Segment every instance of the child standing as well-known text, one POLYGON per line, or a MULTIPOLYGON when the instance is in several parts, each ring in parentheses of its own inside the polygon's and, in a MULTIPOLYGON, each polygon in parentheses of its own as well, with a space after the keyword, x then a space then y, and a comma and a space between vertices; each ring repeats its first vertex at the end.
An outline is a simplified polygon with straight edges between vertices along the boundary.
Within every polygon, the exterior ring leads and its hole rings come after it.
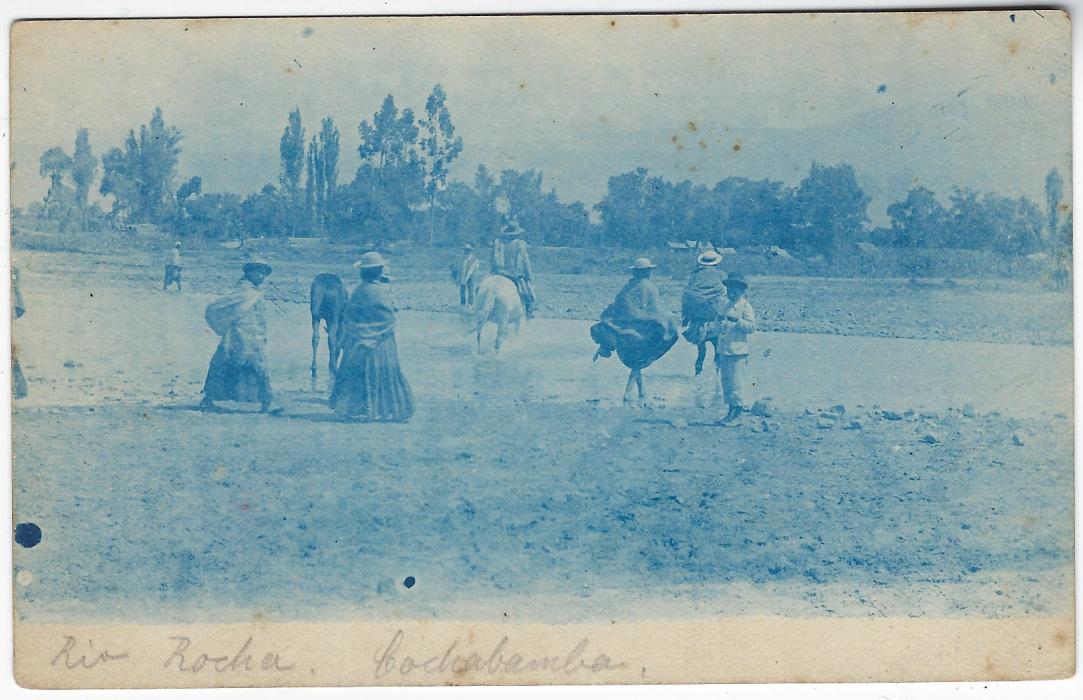
POLYGON ((727 298, 719 315, 719 333, 716 343, 716 358, 723 395, 729 410, 722 422, 728 422, 737 418, 746 410, 745 377, 749 352, 748 336, 756 330, 756 317, 752 307, 744 296, 749 285, 741 273, 730 273, 725 281, 727 298))

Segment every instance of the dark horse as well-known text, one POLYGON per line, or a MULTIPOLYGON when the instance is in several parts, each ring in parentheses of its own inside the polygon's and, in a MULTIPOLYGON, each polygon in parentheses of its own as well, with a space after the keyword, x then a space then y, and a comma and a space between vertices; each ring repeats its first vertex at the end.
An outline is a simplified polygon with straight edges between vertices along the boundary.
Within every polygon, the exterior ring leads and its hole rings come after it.
POLYGON ((322 272, 313 279, 310 289, 310 308, 312 328, 312 359, 310 369, 313 385, 317 376, 317 353, 320 337, 321 320, 325 325, 328 337, 329 363, 329 372, 334 378, 341 352, 338 342, 339 323, 347 300, 346 289, 341 279, 336 275, 322 272))

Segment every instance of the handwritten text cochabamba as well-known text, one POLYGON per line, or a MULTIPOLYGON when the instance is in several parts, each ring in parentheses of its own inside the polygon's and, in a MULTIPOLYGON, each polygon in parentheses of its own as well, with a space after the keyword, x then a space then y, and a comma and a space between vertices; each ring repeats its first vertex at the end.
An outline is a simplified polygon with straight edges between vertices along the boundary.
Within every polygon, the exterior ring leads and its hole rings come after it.
POLYGON ((512 648, 508 637, 503 637, 490 649, 476 651, 460 650, 459 639, 454 640, 440 653, 433 655, 417 655, 404 653, 405 634, 400 628, 386 646, 379 647, 373 657, 375 666, 374 673, 377 679, 396 673, 406 676, 416 672, 430 674, 454 674, 466 680, 473 674, 496 676, 543 672, 570 675, 581 672, 596 673, 624 668, 625 662, 616 662, 604 653, 588 653, 589 639, 582 639, 567 652, 550 655, 539 655, 517 652, 512 648))

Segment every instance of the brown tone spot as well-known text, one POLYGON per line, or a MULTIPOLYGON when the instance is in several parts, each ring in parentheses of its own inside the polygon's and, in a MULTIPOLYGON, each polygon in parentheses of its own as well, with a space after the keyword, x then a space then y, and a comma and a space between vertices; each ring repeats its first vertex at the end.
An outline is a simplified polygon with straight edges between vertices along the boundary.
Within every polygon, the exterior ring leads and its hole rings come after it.
POLYGON ((679 18, 675 17, 670 17, 670 24, 673 29, 677 29, 681 27, 680 23, 679 18))
POLYGON ((518 87, 520 88, 518 89, 524 89, 526 88, 526 84, 525 82, 521 82, 518 87))
POLYGON ((609 122, 608 117, 605 115, 599 115, 598 117, 598 121, 603 124, 608 124, 609 122))
POLYGON ((1068 212, 1069 208, 1069 206, 1066 202, 1062 202, 1059 206, 1059 210, 1063 213, 1064 213, 1068 212))
POLYGON ((1068 641, 1068 637, 1064 631, 1058 630, 1053 637, 1053 641, 1056 646, 1061 647, 1065 646, 1068 641))
POLYGON ((684 148, 683 144, 679 144, 679 142, 676 146, 676 148, 678 151, 682 151, 684 148))
POLYGON ((739 152, 741 149, 741 143, 737 142, 733 144, 732 149, 735 152, 739 152))
POLYGON ((707 148, 707 144, 703 139, 699 140, 697 145, 702 149, 706 149, 707 148))
POLYGON ((693 165, 688 168, 689 172, 697 172, 698 168, 694 165, 693 165))
POLYGON ((1009 54, 1014 55, 1016 54, 1019 48, 1018 42, 1013 40, 1009 42, 1007 46, 1009 54))
POLYGON ((673 135, 671 138, 671 142, 673 143, 677 143, 678 141, 678 137, 677 135, 673 135))
POLYGON ((698 131, 698 127, 694 121, 689 121, 687 127, 690 132, 694 132, 698 131))
POLYGON ((611 20, 609 23, 610 27, 614 27, 614 29, 617 25, 617 24, 616 20, 611 20))

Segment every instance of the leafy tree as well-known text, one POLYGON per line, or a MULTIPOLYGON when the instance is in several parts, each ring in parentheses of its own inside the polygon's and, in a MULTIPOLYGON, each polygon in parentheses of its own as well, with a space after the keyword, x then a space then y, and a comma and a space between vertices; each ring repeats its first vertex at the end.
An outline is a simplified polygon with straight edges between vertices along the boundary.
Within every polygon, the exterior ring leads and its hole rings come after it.
POLYGON ((267 184, 257 193, 250 194, 241 204, 241 213, 244 231, 249 237, 272 236, 284 235, 288 229, 288 222, 290 203, 288 199, 275 189, 273 185, 267 184))
POLYGON ((319 227, 324 228, 328 227, 334 205, 333 199, 337 186, 337 173, 339 153, 339 132, 330 116, 322 121, 318 140, 314 142, 315 149, 312 153, 312 164, 315 181, 313 191, 313 200, 314 216, 319 227))
POLYGON ((826 166, 813 162, 808 175, 799 185, 795 194, 793 215, 795 223, 801 230, 800 243, 811 250, 825 254, 829 258, 835 257, 846 239, 856 237, 860 232, 864 223, 868 221, 867 208, 870 200, 858 184, 853 168, 848 164, 826 166))
POLYGON ((949 238, 948 228, 950 224, 950 218, 947 211, 940 203, 932 191, 923 187, 917 187, 910 190, 906 199, 892 204, 888 207, 887 212, 891 220, 892 241, 894 245, 911 248, 942 247, 949 238))
POLYGON ((1060 209, 1064 195, 1062 178, 1058 170, 1054 168, 1048 172, 1045 183, 1047 234, 1050 241, 1055 241, 1058 234, 1058 224, 1060 216, 1060 209))
POLYGON ((425 135, 421 145, 426 159, 425 187, 429 206, 429 244, 433 242, 434 216, 438 194, 446 187, 449 167, 463 149, 463 140, 453 134, 455 130, 446 103, 446 94, 441 85, 436 84, 425 104, 426 117, 421 123, 425 135))
POLYGON ((289 115, 287 125, 282 134, 279 147, 281 164, 279 180, 283 193, 289 203, 288 222, 290 232, 296 232, 299 222, 301 209, 300 182, 305 166, 305 130, 302 124, 300 111, 296 107, 289 115))
POLYGON ((78 207, 86 207, 89 188, 96 176, 98 167, 98 159, 93 153, 89 141, 89 132, 85 127, 77 130, 74 153, 71 165, 71 176, 75 186, 75 197, 78 207))
POLYGON ((61 147, 53 147, 44 152, 40 158, 40 163, 39 172, 42 177, 49 177, 53 186, 58 186, 62 184, 62 180, 65 173, 69 172, 72 166, 72 159, 61 147))
POLYGON ((639 168, 609 178, 605 196, 595 207, 601 216, 603 238, 610 243, 635 248, 643 248, 651 244, 650 230, 647 225, 648 215, 648 171, 643 168, 639 168))
POLYGON ((173 181, 183 136, 178 129, 166 125, 160 108, 156 108, 148 125, 140 125, 138 140, 134 130, 129 131, 122 148, 112 148, 102 158, 103 175, 99 190, 101 195, 114 195, 113 215, 116 220, 128 220, 134 223, 161 223, 172 218, 175 204, 173 197, 173 181))

